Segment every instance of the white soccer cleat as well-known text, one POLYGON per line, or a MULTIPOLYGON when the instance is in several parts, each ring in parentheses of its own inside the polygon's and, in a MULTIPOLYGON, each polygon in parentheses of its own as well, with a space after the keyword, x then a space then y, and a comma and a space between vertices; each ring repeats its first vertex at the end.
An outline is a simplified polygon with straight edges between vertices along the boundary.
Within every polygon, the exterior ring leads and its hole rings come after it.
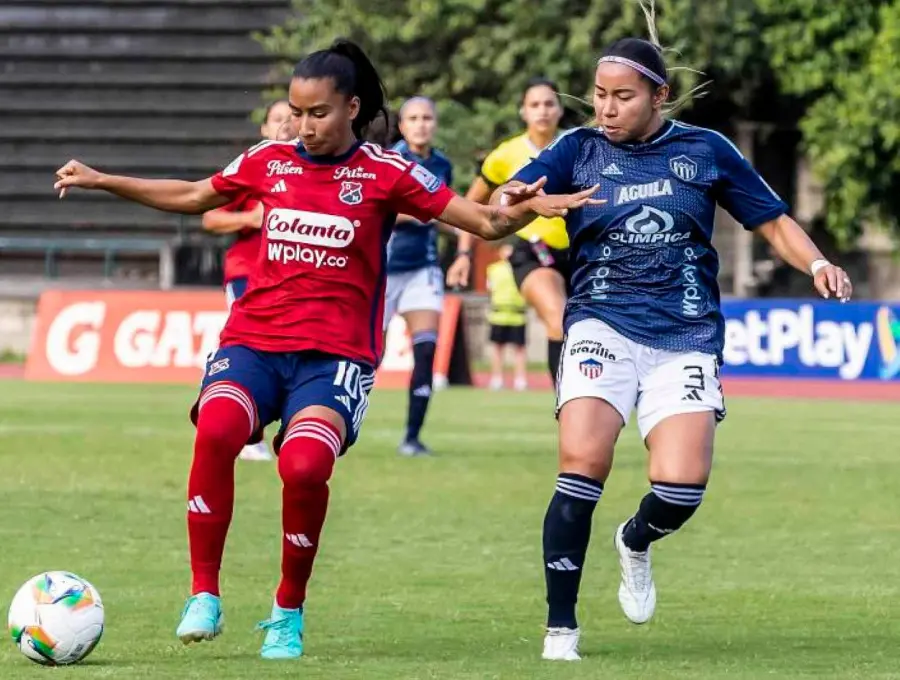
POLYGON ((518 392, 523 392, 528 390, 528 383, 526 378, 516 378, 514 384, 514 390, 518 392))
POLYGON ((271 451, 266 443, 262 441, 258 443, 246 445, 239 455, 239 459, 247 461, 272 461, 274 457, 271 451))
POLYGON ((654 613, 656 604, 656 590, 652 575, 650 551, 638 552, 630 550, 624 543, 622 537, 624 529, 627 523, 623 523, 617 529, 614 539, 614 544, 619 556, 621 572, 621 580, 618 592, 618 599, 624 614, 632 623, 639 624, 645 623, 651 619, 654 613))
POLYGON ((580 629, 558 628, 548 628, 544 641, 544 645, 542 658, 546 660, 563 661, 579 661, 581 658, 578 652, 578 645, 580 637, 580 629))
POLYGON ((489 389, 492 391, 498 391, 503 389, 504 385, 504 380, 502 376, 492 376, 489 383, 489 389))

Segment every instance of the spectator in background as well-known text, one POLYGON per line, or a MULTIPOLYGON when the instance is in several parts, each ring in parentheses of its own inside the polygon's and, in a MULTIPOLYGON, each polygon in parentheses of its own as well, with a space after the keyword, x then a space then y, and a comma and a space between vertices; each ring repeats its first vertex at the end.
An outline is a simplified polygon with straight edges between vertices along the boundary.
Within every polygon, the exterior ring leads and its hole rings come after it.
MULTIPOLYGON (((235 234, 236 238, 225 254, 224 265, 224 279, 226 299, 229 310, 235 301, 243 295, 247 288, 249 274, 257 258, 262 240, 260 229, 263 217, 263 205, 252 196, 241 196, 230 204, 210 211, 204 214, 202 223, 205 230, 215 234, 226 235, 235 234)), ((287 100, 278 100, 268 106, 260 131, 264 140, 288 140, 295 136, 290 122, 291 111, 287 100)), ((261 461, 273 460, 273 455, 264 439, 258 443, 245 446, 239 456, 242 460, 261 461)), ((273 191, 279 189, 277 180, 273 186, 273 191)))
POLYGON ((504 387, 504 362, 506 349, 509 348, 513 351, 515 376, 513 385, 515 390, 522 391, 527 390, 526 325, 526 302, 519 292, 511 265, 509 261, 514 249, 510 243, 503 243, 499 249, 500 259, 487 267, 487 284, 491 300, 491 309, 489 313, 492 373, 489 388, 496 391, 504 387))

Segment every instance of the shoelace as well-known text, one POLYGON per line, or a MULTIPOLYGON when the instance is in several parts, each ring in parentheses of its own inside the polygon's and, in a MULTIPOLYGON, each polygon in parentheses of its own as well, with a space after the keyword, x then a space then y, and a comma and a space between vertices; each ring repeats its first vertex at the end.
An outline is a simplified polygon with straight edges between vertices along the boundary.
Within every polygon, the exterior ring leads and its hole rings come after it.
POLYGON ((649 589, 650 577, 649 557, 648 553, 636 553, 629 550, 628 557, 628 565, 625 575, 631 589, 640 592, 645 592, 649 589))
POLYGON ((294 630, 289 617, 278 619, 270 619, 262 622, 257 625, 257 629, 267 631, 271 630, 275 631, 276 639, 275 643, 279 646, 288 646, 292 644, 296 641, 294 630))

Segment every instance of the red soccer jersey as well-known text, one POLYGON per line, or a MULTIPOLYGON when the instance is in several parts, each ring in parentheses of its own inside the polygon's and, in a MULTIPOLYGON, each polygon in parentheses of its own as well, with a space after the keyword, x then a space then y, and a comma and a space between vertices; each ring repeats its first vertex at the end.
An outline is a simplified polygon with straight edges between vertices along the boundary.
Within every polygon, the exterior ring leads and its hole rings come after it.
POLYGON ((397 213, 409 214, 426 223, 439 217, 455 194, 427 170, 371 143, 358 143, 344 156, 326 158, 310 156, 296 143, 265 141, 249 149, 211 179, 216 191, 231 198, 245 193, 260 200, 265 207, 261 249, 246 292, 234 305, 221 336, 221 346, 242 345, 263 351, 284 352, 315 350, 375 365, 381 358, 386 246, 397 213))
MULTIPOLYGON (((238 232, 235 240, 225 253, 224 262, 224 280, 226 284, 235 279, 248 277, 258 257, 262 240, 260 229, 248 228, 238 232)), ((255 199, 240 197, 222 209, 232 212, 248 212, 253 210, 259 202, 255 199)))

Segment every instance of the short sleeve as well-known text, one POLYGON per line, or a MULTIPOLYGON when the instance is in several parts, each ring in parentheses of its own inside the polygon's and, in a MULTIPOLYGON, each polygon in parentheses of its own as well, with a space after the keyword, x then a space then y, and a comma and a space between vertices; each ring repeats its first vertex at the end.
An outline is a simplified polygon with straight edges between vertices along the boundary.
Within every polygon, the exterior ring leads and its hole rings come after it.
POLYGON ((436 219, 444 212, 451 199, 456 195, 441 180, 425 168, 417 164, 411 164, 410 168, 399 177, 391 189, 390 198, 392 210, 396 213, 409 214, 425 224, 436 219))
POLYGON ((562 135, 527 165, 518 171, 511 179, 529 184, 536 181, 542 177, 547 177, 547 182, 543 190, 548 194, 562 194, 571 192, 574 167, 580 148, 580 139, 577 133, 579 129, 575 129, 562 135))
POLYGON ((259 154, 255 153, 261 150, 266 142, 262 142, 237 156, 230 164, 210 178, 214 189, 219 193, 233 200, 250 193, 255 193, 254 189, 259 177, 257 166, 259 154))
POLYGON ((718 170, 718 178, 714 186, 714 194, 717 202, 747 229, 753 229, 788 212, 788 206, 772 189, 731 142, 717 133, 712 133, 711 138, 718 170))
POLYGON ((481 176, 489 184, 495 187, 505 183, 508 179, 508 173, 507 164, 504 159, 503 144, 495 149, 486 157, 482 163, 480 171, 481 176))

